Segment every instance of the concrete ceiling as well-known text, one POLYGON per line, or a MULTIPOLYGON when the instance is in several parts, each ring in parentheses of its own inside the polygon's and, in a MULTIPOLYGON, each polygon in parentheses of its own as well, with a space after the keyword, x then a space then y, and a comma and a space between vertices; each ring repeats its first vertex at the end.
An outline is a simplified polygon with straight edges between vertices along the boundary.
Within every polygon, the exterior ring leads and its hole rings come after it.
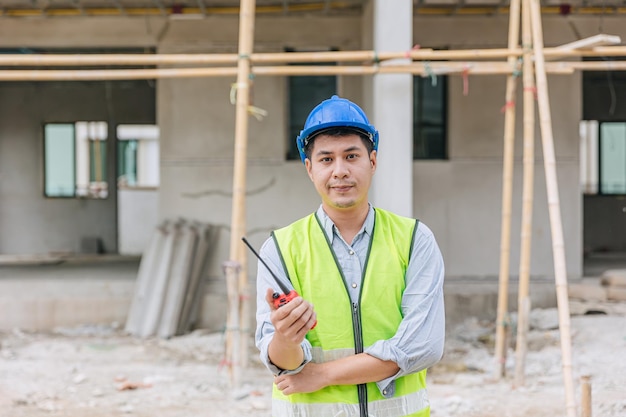
MULTIPOLYGON (((203 16, 229 14, 238 14, 240 0, 0 0, 0 17, 51 17, 126 16, 203 16)), ((256 10, 258 14, 273 14, 288 15, 305 13, 310 14, 359 14, 367 0, 256 0, 256 10)), ((510 0, 413 0, 415 15, 444 14, 505 14, 510 0)), ((619 14, 626 13, 626 0, 541 0, 544 13, 555 14, 619 14)))
MULTIPOLYGON (((56 16, 129 15, 151 15, 194 14, 208 15, 215 14, 229 14, 238 13, 240 0, 0 0, 0 7, 4 15, 19 16, 39 15, 51 17, 56 16)), ((256 6, 259 12, 268 13, 282 13, 315 12, 329 13, 340 12, 359 12, 365 0, 322 1, 302 0, 256 0, 256 6)))

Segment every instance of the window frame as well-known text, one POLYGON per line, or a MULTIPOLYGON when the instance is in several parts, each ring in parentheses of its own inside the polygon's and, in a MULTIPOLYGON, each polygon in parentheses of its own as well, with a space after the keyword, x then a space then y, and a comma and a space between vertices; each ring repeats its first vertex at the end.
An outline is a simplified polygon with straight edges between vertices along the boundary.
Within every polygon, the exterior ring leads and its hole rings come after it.
POLYGON ((73 199, 77 198, 76 182, 77 180, 77 167, 75 162, 77 149, 76 142, 76 130, 75 123, 67 122, 47 122, 42 124, 43 148, 43 172, 42 181, 43 179, 42 189, 44 198, 49 199, 73 199), (73 135, 72 141, 73 163, 73 190, 71 195, 49 195, 47 187, 48 163, 48 138, 46 132, 46 128, 51 125, 71 126, 73 135))
MULTIPOLYGON (((598 130, 597 134, 598 142, 597 146, 598 148, 598 158, 597 162, 598 170, 597 175, 598 180, 597 195, 608 196, 626 196, 626 187, 625 187, 623 192, 608 192, 604 189, 603 174, 603 146, 607 146, 606 145, 603 140, 604 138, 602 126, 605 124, 616 124, 616 123, 624 125, 626 131, 626 121, 621 122, 617 121, 598 121, 598 130)), ((626 133, 622 139, 626 146, 626 133)), ((626 154, 624 157, 625 162, 624 167, 625 172, 626 170, 626 154)), ((626 177, 626 171, 625 173, 625 179, 626 177)), ((626 179, 624 184, 626 185, 626 179)))
POLYGON ((43 142, 42 163, 43 170, 42 181, 42 189, 43 197, 47 199, 74 199, 105 200, 110 197, 110 184, 108 172, 108 161, 110 157, 108 154, 109 126, 108 122, 101 120, 79 120, 68 122, 42 122, 42 138, 43 142), (47 187, 48 169, 48 145, 47 127, 55 125, 68 126, 72 127, 72 157, 73 189, 71 195, 57 195, 49 194, 47 187), (88 162, 88 170, 86 173, 87 183, 86 194, 81 194, 79 186, 82 185, 79 170, 82 165, 78 162, 79 156, 80 148, 77 142, 79 139, 79 124, 85 124, 85 128, 90 129, 90 123, 103 124, 105 134, 104 138, 89 138, 88 136, 84 138, 87 144, 85 149, 87 153, 81 157, 86 158, 88 162), (101 167, 103 175, 102 183, 106 185, 106 194, 100 196, 101 190, 94 194, 91 186, 99 182, 90 180, 93 168, 92 163, 92 143, 96 141, 104 143, 101 156, 104 161, 101 167))
POLYGON ((423 118, 424 86, 428 83, 433 83, 433 78, 416 75, 413 78, 413 124, 412 128, 413 140, 413 161, 432 160, 449 160, 448 137, 448 112, 449 108, 448 103, 449 79, 447 75, 438 75, 435 79, 437 84, 441 86, 441 117, 442 121, 440 125, 432 125, 428 123, 423 123, 423 118), (425 141, 425 137, 420 140, 419 133, 424 131, 427 127, 440 127, 442 131, 443 150, 442 154, 426 155, 421 156, 417 154, 417 151, 425 141))

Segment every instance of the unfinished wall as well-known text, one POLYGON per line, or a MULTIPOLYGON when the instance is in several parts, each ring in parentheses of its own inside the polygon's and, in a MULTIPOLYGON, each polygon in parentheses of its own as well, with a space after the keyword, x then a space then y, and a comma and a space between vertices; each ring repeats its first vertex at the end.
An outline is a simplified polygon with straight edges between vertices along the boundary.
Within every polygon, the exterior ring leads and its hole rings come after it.
POLYGON ((54 252, 80 252, 82 237, 95 237, 101 240, 104 251, 117 253, 116 181, 115 166, 114 130, 109 132, 107 143, 109 196, 105 199, 51 198, 44 197, 44 145, 43 128, 45 123, 70 123, 78 121, 107 121, 110 125, 110 129, 118 123, 154 123, 154 93, 147 81, 137 82, 34 82, 0 83, 0 189, 0 253, 17 254, 32 254, 54 252))
MULTIPOLYGON (((414 214, 434 230, 446 260, 447 273, 452 276, 497 276, 499 265, 503 114, 505 80, 503 76, 469 76, 469 94, 464 96, 461 78, 452 76, 449 91, 449 161, 418 161, 414 163, 414 214)), ((234 106, 228 101, 234 77, 199 79, 171 79, 157 81, 156 119, 161 131, 161 183, 157 210, 159 218, 184 217, 224 226, 210 273, 210 294, 217 306, 225 304, 223 279, 220 262, 229 256, 234 125, 234 106)), ((26 89, 0 95, 0 199, 0 252, 65 249, 75 244, 75 235, 61 236, 69 227, 53 226, 54 220, 72 211, 74 223, 84 201, 72 201, 62 208, 43 206, 37 169, 41 156, 34 126, 42 118, 33 116, 44 109, 42 96, 26 89), (46 230, 52 241, 41 240, 41 230, 46 230), (18 170, 28 181, 11 176, 18 170)), ((250 120, 247 214, 247 235, 257 248, 272 230, 314 210, 320 203, 300 161, 284 161, 286 138, 286 77, 256 77, 253 88, 253 104, 269 112, 264 121, 250 120)), ((214 17, 196 21, 132 18, 49 19, 40 21, 9 19, 0 24, 0 38, 5 46, 61 46, 76 45, 157 47, 159 52, 237 52, 238 17, 234 16, 214 17)), ((579 75, 549 77, 551 103, 568 273, 574 277, 581 276, 582 232, 581 198, 578 183, 578 123, 580 119, 581 91, 579 75)), ((367 31, 359 17, 298 18, 257 16, 254 51, 282 51, 284 47, 359 49, 367 31)), ((414 20, 414 43, 423 47, 474 48, 506 46, 508 16, 439 16, 419 17, 414 20)), ((551 277, 553 273, 550 232, 538 132, 532 268, 532 276, 551 277)), ((601 17, 555 16, 544 18, 546 46, 577 40, 571 22, 583 38, 597 33, 601 17)), ((511 274, 517 275, 521 194, 521 142, 516 144, 516 169, 513 206, 511 274)), ((341 77, 339 93, 357 100, 364 96, 360 77, 341 77)), ((626 37, 626 30, 620 18, 605 16, 602 21, 604 32, 626 37)), ((154 105, 129 109, 127 115, 154 110, 154 105)), ((518 106, 518 135, 521 139, 521 106, 518 106)), ((381 131, 381 152, 389 138, 381 131)), ((248 263, 249 275, 254 276, 255 261, 248 263)), ((1 88, 26 88, 14 85, 1 88)))

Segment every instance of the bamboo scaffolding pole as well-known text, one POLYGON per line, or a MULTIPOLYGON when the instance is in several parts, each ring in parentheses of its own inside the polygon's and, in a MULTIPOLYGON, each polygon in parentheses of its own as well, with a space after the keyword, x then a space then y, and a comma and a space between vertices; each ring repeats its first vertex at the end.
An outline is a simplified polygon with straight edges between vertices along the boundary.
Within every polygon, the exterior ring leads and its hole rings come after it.
MULTIPOLYGON (((248 351, 251 337, 250 324, 250 294, 247 263, 247 252, 241 239, 246 233, 245 209, 246 187, 247 149, 250 112, 250 92, 252 84, 251 63, 249 58, 253 51, 256 0, 244 0, 241 5, 240 18, 240 44, 239 48, 240 70, 237 80, 237 111, 236 118, 246 123, 241 123, 239 131, 235 130, 236 136, 235 146, 244 148, 235 154, 240 153, 238 169, 237 159, 235 163, 235 170, 241 169, 239 181, 244 184, 238 188, 239 201, 233 200, 233 220, 238 216, 239 229, 231 228, 231 249, 238 248, 238 258, 242 266, 242 270, 239 276, 238 286, 240 298, 240 327, 241 331, 240 346, 240 362, 243 369, 248 367, 248 351), (239 90, 241 86, 245 86, 245 97, 241 96, 239 90), (237 203, 241 206, 235 215, 237 203), (242 103, 239 98, 243 98, 242 103)), ((234 180, 238 179, 235 174, 234 180)))
MULTIPOLYGON (((508 64, 512 72, 507 77, 505 101, 505 113, 503 147, 502 204, 500 254, 499 282, 498 305, 497 310, 495 351, 496 357, 496 379, 503 377, 505 373, 506 355, 507 346, 505 342, 508 325, 508 290, 510 255, 510 239, 511 217, 513 171, 514 155, 515 123, 515 102, 517 77, 514 71, 516 64, 516 56, 508 56, 508 64)), ((508 45, 510 49, 517 48, 519 43, 520 0, 512 0, 510 6, 508 45)))
MULTIPOLYGON (((386 52, 366 51, 349 51, 257 53, 251 54, 249 59, 252 64, 299 63, 310 62, 382 62, 395 59, 430 60, 477 60, 516 57, 520 57, 523 53, 522 48, 494 48, 488 49, 449 50, 416 49, 408 51, 386 52)), ((0 59, 0 66, 78 66, 117 65, 127 66, 134 65, 200 65, 211 64, 216 65, 237 64, 238 54, 1 54, 0 59)), ((626 56, 626 46, 601 46, 588 49, 566 49, 562 47, 545 48, 545 58, 568 58, 610 56, 626 56)))
POLYGON ((525 385, 525 366, 527 347, 527 337, 529 326, 529 318, 531 307, 531 300, 529 296, 530 268, 532 232, 534 183, 534 139, 535 119, 534 115, 535 109, 535 89, 533 65, 531 58, 532 54, 532 41, 529 0, 523 0, 522 7, 522 46, 524 50, 523 62, 523 175, 521 241, 518 291, 518 313, 516 347, 515 376, 515 386, 519 387, 525 385))
POLYGON ((587 375, 583 375, 580 379, 581 385, 581 417, 592 417, 592 397, 591 380, 591 376, 587 375))
POLYGON ((557 49, 572 50, 580 50, 589 49, 598 46, 602 46, 619 44, 622 40, 617 36, 602 34, 598 34, 593 36, 558 46, 557 49))
POLYGON ((245 251, 240 238, 245 235, 246 225, 246 203, 245 199, 246 183, 247 149, 249 113, 250 79, 250 56, 253 46, 255 7, 255 0, 242 0, 240 11, 239 42, 239 57, 237 71, 236 96, 236 114, 233 186, 230 251, 230 262, 226 265, 233 265, 237 270, 231 270, 227 277, 229 281, 228 288, 237 294, 229 299, 234 305, 229 306, 229 316, 228 323, 230 336, 227 340, 226 347, 227 354, 230 358, 231 368, 231 385, 235 388, 239 388, 241 381, 241 367, 247 365, 247 359, 249 335, 248 315, 249 303, 246 260, 245 251))
MULTIPOLYGON (((250 70, 254 76, 273 76, 280 75, 284 76, 329 75, 370 75, 380 73, 407 73, 424 76, 437 75, 509 75, 513 70, 507 62, 433 62, 429 63, 414 63, 406 65, 349 66, 277 66, 255 67, 250 70)), ((168 79, 177 78, 230 77, 237 76, 237 68, 191 68, 145 69, 94 70, 0 70, 0 81, 85 81, 108 80, 168 79)), ((626 61, 602 61, 600 62, 555 62, 545 63, 544 69, 548 73, 558 75, 569 75, 578 70, 583 71, 626 71, 626 61)))
POLYGON ((576 417, 576 409, 572 371, 570 323, 570 319, 566 269, 562 223, 560 210, 559 191, 556 170, 556 164, 548 89, 543 52, 543 34, 539 0, 530 0, 531 22, 538 104, 543 153, 552 241, 556 289, 562 357, 562 361, 567 417, 576 417))

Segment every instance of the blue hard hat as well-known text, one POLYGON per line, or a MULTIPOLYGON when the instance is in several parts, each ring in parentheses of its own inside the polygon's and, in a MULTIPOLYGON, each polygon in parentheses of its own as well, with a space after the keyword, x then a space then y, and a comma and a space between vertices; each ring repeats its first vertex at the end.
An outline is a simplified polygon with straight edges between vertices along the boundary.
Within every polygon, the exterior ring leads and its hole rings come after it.
POLYGON ((297 147, 302 161, 304 164, 306 157, 304 150, 309 140, 326 130, 339 127, 353 128, 357 131, 364 134, 369 137, 373 144, 373 150, 377 150, 379 137, 378 132, 373 125, 371 125, 365 113, 359 106, 347 99, 333 95, 331 98, 323 101, 312 110, 306 120, 304 128, 296 139, 297 147))

